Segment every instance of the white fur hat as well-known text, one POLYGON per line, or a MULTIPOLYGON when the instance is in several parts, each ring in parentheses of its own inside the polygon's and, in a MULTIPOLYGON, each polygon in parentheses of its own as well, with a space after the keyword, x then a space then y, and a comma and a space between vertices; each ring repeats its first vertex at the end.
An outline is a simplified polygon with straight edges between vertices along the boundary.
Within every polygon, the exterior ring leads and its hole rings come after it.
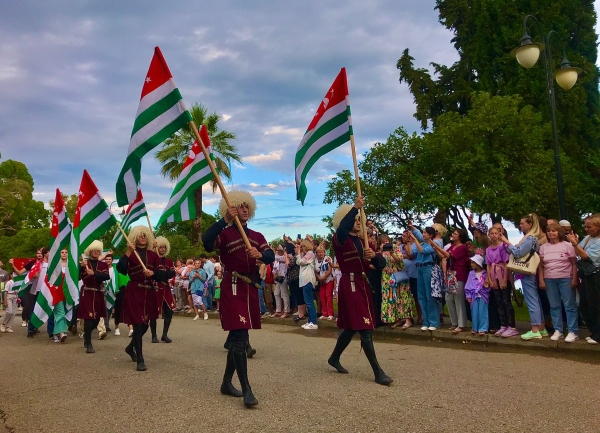
POLYGON ((353 205, 347 204, 341 204, 335 212, 332 219, 332 223, 334 230, 337 230, 340 224, 342 219, 346 216, 351 209, 352 209, 353 205))
MULTIPOLYGON (((253 218, 255 213, 256 207, 256 203, 253 197, 249 192, 241 190, 233 190, 227 193, 230 202, 232 206, 238 207, 245 203, 248 207, 249 213, 249 220, 253 218)), ((221 216, 224 217, 227 211, 227 204, 223 198, 222 198, 219 205, 219 211, 221 216)))
POLYGON ((101 254, 103 251, 103 242, 99 240, 95 240, 84 250, 84 254, 89 257, 89 253, 92 251, 99 251, 101 254))
POLYGON ((164 236, 160 236, 155 239, 157 246, 158 247, 164 246, 166 247, 166 251, 164 255, 164 256, 168 256, 170 252, 170 243, 167 238, 163 237, 164 236))
POLYGON ((147 246, 149 249, 153 249, 154 237, 151 231, 147 226, 140 225, 132 228, 129 233, 128 238, 129 242, 135 245, 139 236, 143 234, 147 237, 147 246))

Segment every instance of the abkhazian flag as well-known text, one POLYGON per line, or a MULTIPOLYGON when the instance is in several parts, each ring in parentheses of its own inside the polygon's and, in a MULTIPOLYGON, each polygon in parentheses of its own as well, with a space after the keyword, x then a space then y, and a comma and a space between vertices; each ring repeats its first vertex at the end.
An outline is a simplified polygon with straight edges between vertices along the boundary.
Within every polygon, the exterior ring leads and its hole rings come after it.
MULTIPOLYGON (((199 143, 195 141, 189 154, 185 162, 177 183, 173 191, 169 201, 158 222, 156 228, 166 222, 178 222, 196 219, 196 212, 194 200, 194 191, 215 177, 211 170, 199 143)), ((210 155, 212 161, 215 159, 211 151, 210 142, 206 126, 203 125, 199 132, 201 139, 210 155)))
MULTIPOLYGON (((35 305, 30 320, 33 325, 38 328, 48 320, 49 316, 53 314, 53 296, 59 294, 61 287, 50 284, 48 278, 48 274, 46 274, 38 296, 37 296, 35 305)), ((64 299, 64 295, 57 295, 63 299, 64 299)))
POLYGON ((155 47, 155 51, 142 89, 140 101, 130 139, 128 154, 116 185, 116 198, 119 206, 124 206, 133 202, 136 198, 141 176, 141 160, 145 155, 188 123, 192 119, 183 102, 179 91, 159 47, 155 47))
POLYGON ((19 298, 23 296, 25 292, 25 284, 24 284, 27 274, 23 274, 21 275, 17 275, 13 277, 13 290, 17 292, 17 295, 19 298))
POLYGON ((106 202, 100 194, 98 189, 87 171, 84 171, 78 195, 78 200, 73 223, 73 229, 69 247, 68 274, 66 277, 67 284, 64 291, 68 306, 74 306, 78 304, 79 298, 79 292, 77 286, 79 279, 79 251, 83 252, 92 242, 100 237, 114 225, 117 221, 110 211, 106 202))
POLYGON ((309 171, 319 158, 350 140, 352 133, 353 135, 346 72, 343 67, 323 99, 312 120, 297 150, 295 158, 295 174, 297 194, 297 198, 303 205, 307 194, 305 180, 309 171))
MULTIPOLYGON (((136 198, 134 202, 126 209, 126 214, 121 222, 121 225, 124 231, 125 230, 130 227, 132 223, 140 219, 140 218, 148 215, 142 194, 141 189, 138 189, 138 193, 136 198)), ((116 248, 120 246, 124 239, 121 231, 117 230, 111 242, 112 245, 116 248)))

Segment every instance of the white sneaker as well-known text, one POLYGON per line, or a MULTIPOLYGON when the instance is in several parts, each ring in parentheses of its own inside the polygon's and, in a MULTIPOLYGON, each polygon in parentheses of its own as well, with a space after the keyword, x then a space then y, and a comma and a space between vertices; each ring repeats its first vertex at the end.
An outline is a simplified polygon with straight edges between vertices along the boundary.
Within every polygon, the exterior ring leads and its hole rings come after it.
POLYGON ((423 326, 419 329, 421 329, 421 331, 427 331, 428 329, 428 327, 427 326, 423 326))
POLYGON ((427 330, 432 331, 438 330, 437 329, 437 327, 433 327, 431 326, 427 328, 427 330))
POLYGON ((199 315, 196 315, 193 320, 195 321, 199 320, 199 315))
POLYGON ((597 344, 599 343, 591 338, 590 337, 587 341, 588 344, 597 344))
POLYGON ((133 330, 129 330, 128 337, 132 337, 133 333, 133 330))
POLYGON ((588 336, 588 337, 585 338, 586 341, 588 341, 592 338, 588 336))
POLYGON ((208 313, 205 312, 204 315, 204 320, 208 320, 209 318, 208 313))
POLYGON ((329 317, 327 316, 325 316, 323 315, 319 317, 318 320, 325 320, 329 317))
POLYGON ((565 342, 570 343, 577 341, 579 339, 578 335, 572 332, 569 332, 566 338, 565 337, 565 342))
POLYGON ((300 313, 296 312, 291 315, 293 316, 299 316, 299 314, 300 313))
POLYGON ((3 324, 1 325, 0 326, 0 332, 4 333, 6 332, 6 328, 4 324, 3 324))
POLYGON ((13 333, 14 331, 13 332, 12 328, 6 328, 6 332, 9 333, 13 333))
POLYGON ((60 339, 56 334, 53 338, 53 342, 56 343, 60 343, 60 339))
POLYGON ((553 341, 557 341, 563 337, 563 333, 557 330, 555 330, 554 334, 549 338, 553 341))
POLYGON ((120 330, 117 328, 116 327, 114 334, 116 336, 120 336, 120 330))
POLYGON ((22 326, 23 327, 27 327, 27 322, 26 321, 22 321, 21 327, 22 326))
POLYGON ((309 325, 308 321, 307 323, 306 323, 300 326, 302 327, 300 328, 307 329, 307 325, 309 325))
POLYGON ((311 323, 307 323, 305 327, 304 325, 304 329, 309 330, 316 330, 318 329, 318 325, 311 323))
POLYGON ((334 319, 334 316, 328 316, 326 319, 330 321, 334 319))

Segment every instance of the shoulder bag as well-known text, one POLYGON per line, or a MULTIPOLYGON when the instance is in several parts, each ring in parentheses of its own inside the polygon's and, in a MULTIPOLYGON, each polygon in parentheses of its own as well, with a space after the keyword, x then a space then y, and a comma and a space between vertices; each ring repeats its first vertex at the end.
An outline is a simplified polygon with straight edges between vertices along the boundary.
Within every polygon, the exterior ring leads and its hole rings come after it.
MULTIPOLYGON (((577 269, 578 269, 578 273, 580 277, 589 276, 598 272, 598 269, 590 259, 584 259, 580 258, 576 263, 577 269)), ((583 246, 584 251, 590 239, 589 236, 583 246)))
POLYGON ((507 268, 513 272, 520 274, 531 275, 535 275, 540 262, 539 256, 536 252, 532 250, 528 256, 523 261, 523 258, 515 258, 513 254, 510 255, 509 261, 507 264, 507 268))

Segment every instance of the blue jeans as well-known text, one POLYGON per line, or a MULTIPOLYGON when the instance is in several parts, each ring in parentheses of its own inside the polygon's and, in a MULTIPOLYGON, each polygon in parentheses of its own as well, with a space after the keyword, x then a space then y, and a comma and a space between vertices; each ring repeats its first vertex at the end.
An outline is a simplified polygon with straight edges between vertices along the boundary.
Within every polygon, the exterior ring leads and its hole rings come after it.
POLYGON ((203 297, 203 302, 207 309, 212 309, 213 301, 214 296, 216 287, 214 282, 209 282, 207 285, 206 296, 203 297))
POLYGON ((521 280, 524 297, 529 312, 531 325, 538 326, 542 324, 544 320, 542 310, 541 300, 540 299, 537 290, 537 279, 536 275, 523 275, 521 280))
POLYGON ((483 298, 474 298, 471 303, 472 325, 472 330, 478 332, 487 332, 489 328, 489 322, 488 305, 483 298))
POLYGON ((439 314, 437 302, 433 298, 431 295, 431 280, 432 266, 423 266, 421 267, 417 267, 417 287, 419 303, 421 307, 423 319, 423 326, 430 327, 439 327, 439 314))
MULTIPOLYGON (((264 301, 264 297, 263 293, 264 291, 263 289, 259 289, 258 292, 260 309, 261 315, 266 313, 269 311, 268 310, 264 301)), ((262 281, 261 284, 264 289, 264 281, 262 281)))
POLYGON ((313 283, 308 283, 302 287, 303 295, 304 295, 304 299, 308 313, 308 322, 310 323, 317 324, 317 318, 316 309, 314 304, 313 289, 313 283))
POLYGON ((575 291, 571 287, 571 278, 545 279, 546 287, 546 291, 550 304, 550 313, 554 327, 560 332, 563 332, 563 322, 561 304, 561 300, 565 307, 567 321, 568 331, 578 335, 578 308, 576 304, 575 291))

